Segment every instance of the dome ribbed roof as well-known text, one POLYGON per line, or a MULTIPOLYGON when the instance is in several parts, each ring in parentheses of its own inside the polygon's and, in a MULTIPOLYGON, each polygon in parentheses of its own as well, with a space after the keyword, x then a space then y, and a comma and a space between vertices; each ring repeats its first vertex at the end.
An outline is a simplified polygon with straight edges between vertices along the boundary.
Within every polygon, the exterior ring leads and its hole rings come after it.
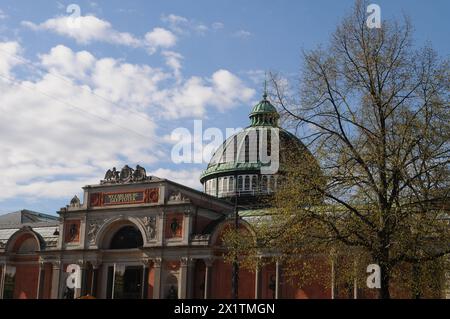
MULTIPOLYGON (((294 135, 283 129, 279 128, 275 131, 263 126, 251 126, 230 137, 216 150, 209 163, 207 169, 201 174, 201 183, 210 176, 218 174, 226 174, 236 172, 250 172, 259 173, 264 166, 270 166, 270 163, 262 162, 258 154, 260 135, 265 134, 270 135, 270 139, 279 139, 279 169, 283 171, 284 163, 284 153, 287 149, 298 152, 299 158, 306 149, 306 148, 294 135), (272 136, 276 134, 279 136, 272 136)), ((271 152, 269 145, 267 145, 267 155, 271 152)))
POLYGON ((267 98, 267 94, 264 93, 263 98, 259 103, 254 106, 249 116, 251 120, 251 125, 242 131, 228 138, 215 152, 206 170, 202 173, 201 178, 202 183, 214 175, 232 174, 236 172, 250 172, 259 173, 262 167, 272 165, 261 161, 259 151, 261 138, 265 137, 267 147, 266 154, 271 154, 271 141, 279 140, 279 169, 283 170, 283 153, 289 149, 289 152, 298 152, 298 156, 302 156, 302 153, 307 150, 297 137, 285 130, 278 127, 279 114, 276 109, 267 98))

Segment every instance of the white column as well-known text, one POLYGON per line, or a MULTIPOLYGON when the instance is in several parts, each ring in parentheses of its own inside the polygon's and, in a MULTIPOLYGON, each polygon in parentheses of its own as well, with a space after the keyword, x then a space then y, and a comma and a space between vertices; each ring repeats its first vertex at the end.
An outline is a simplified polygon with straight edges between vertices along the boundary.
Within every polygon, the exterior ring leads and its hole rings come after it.
POLYGON ((183 236, 182 240, 184 245, 188 245, 189 243, 189 239, 191 231, 192 223, 191 213, 191 209, 189 208, 185 210, 183 216, 183 222, 182 226, 183 228, 183 232, 182 236, 183 236))
POLYGON ((59 292, 61 273, 61 262, 59 261, 55 261, 53 262, 52 263, 52 281, 51 286, 52 284, 51 290, 51 294, 50 298, 53 299, 58 299, 59 297, 59 292))
POLYGON ((5 282, 6 267, 6 263, 5 263, 1 265, 1 269, 0 284, 0 299, 3 299, 4 286, 5 282))
POLYGON ((279 299, 281 297, 280 290, 280 279, 281 271, 280 262, 277 258, 275 268, 275 299, 279 299))
POLYGON ((179 284, 179 288, 178 293, 179 299, 186 299, 187 297, 187 291, 188 271, 188 267, 189 259, 186 257, 182 257, 180 261, 180 269, 179 284))
POLYGON ((157 238, 157 243, 159 246, 163 246, 164 244, 165 231, 166 219, 166 215, 164 211, 163 211, 158 214, 157 223, 157 230, 156 234, 157 238))
POLYGON ((148 279, 150 259, 144 259, 142 260, 143 266, 142 280, 141 289, 142 287, 141 299, 147 299, 148 287, 148 279))
POLYGON ((153 260, 154 276, 153 295, 153 299, 161 299, 161 276, 162 260, 161 258, 157 258, 153 260))
POLYGON ((211 276, 211 269, 213 262, 213 260, 211 259, 205 259, 204 261, 205 265, 205 269, 204 288, 204 299, 208 299, 210 298, 210 294, 211 276))
POLYGON ((43 293, 45 280, 45 263, 44 261, 40 261, 39 264, 38 283, 37 288, 36 299, 40 299, 43 297, 43 293))

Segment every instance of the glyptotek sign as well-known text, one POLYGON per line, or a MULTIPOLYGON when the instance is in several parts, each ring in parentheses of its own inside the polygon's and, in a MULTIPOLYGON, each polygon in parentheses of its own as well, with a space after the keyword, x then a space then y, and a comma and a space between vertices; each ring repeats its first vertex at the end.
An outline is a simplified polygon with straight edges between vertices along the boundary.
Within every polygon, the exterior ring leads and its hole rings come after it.
POLYGON ((118 192, 96 193, 90 194, 90 206, 93 207, 114 206, 117 205, 142 204, 147 203, 157 203, 159 198, 159 188, 151 188, 153 189, 138 190, 134 191, 122 192, 118 192))

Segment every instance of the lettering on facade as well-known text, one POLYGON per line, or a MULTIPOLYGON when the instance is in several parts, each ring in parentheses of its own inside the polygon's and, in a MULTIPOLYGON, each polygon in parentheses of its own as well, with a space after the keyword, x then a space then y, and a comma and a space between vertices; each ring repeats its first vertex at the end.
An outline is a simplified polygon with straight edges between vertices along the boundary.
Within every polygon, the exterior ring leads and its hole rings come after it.
POLYGON ((93 207, 111 206, 118 205, 134 204, 151 203, 157 203, 159 198, 159 188, 152 188, 154 189, 149 189, 130 192, 106 193, 96 193, 90 194, 90 206, 93 207))
POLYGON ((129 193, 109 194, 105 194, 104 197, 104 205, 115 205, 129 203, 142 202, 144 196, 143 192, 132 192, 134 193, 129 193))

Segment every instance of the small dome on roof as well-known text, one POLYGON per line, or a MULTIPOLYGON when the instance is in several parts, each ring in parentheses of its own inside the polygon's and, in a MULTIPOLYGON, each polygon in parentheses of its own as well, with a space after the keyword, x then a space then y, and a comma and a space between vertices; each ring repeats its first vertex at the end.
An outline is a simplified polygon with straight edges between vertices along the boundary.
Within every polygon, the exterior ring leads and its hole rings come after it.
POLYGON ((251 120, 251 126, 274 126, 274 127, 278 126, 279 115, 276 109, 270 102, 267 98, 267 93, 264 93, 263 98, 259 103, 255 105, 251 112, 249 116, 251 120))

